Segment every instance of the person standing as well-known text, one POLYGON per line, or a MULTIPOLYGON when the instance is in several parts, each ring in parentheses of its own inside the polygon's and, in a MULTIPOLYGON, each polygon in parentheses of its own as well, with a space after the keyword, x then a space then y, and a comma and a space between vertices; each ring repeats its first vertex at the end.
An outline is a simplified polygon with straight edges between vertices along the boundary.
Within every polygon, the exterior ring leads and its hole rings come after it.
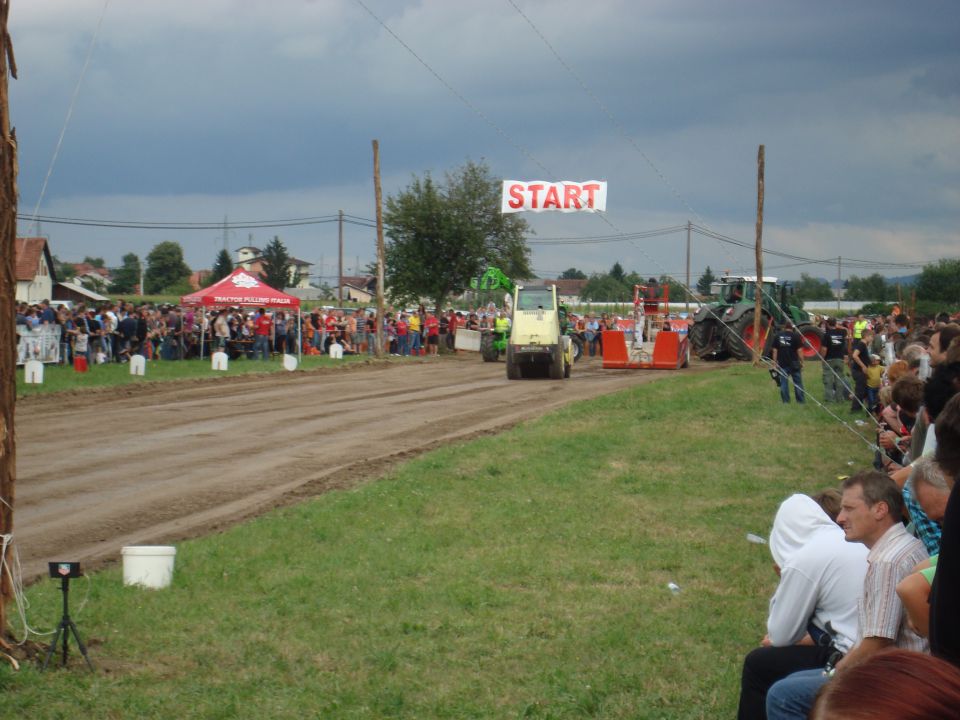
POLYGON ((408 334, 409 330, 406 313, 401 313, 395 324, 395 328, 398 346, 398 354, 406 357, 409 353, 408 334))
POLYGON ((857 413, 862 410, 867 400, 867 368, 870 361, 869 345, 873 338, 873 331, 869 329, 864 329, 860 338, 854 339, 851 347, 850 358, 851 375, 854 382, 853 396, 851 406, 851 412, 857 413))
POLYGON ((427 341, 428 354, 434 356, 438 354, 439 344, 439 335, 440 323, 434 312, 428 312, 424 321, 424 325, 427 341))
POLYGON ((265 308, 260 308, 254 322, 254 336, 253 359, 257 359, 259 355, 264 362, 270 358, 270 336, 273 325, 273 321, 266 313, 265 308))
POLYGON ((822 367, 825 402, 843 402, 848 399, 849 389, 844 379, 847 356, 848 339, 846 328, 838 327, 836 319, 831 317, 827 319, 821 351, 823 358, 822 367))
POLYGON ((790 320, 786 320, 783 329, 775 336, 772 351, 772 359, 779 369, 781 398, 783 403, 789 403, 789 385, 791 378, 793 381, 796 401, 802 405, 805 401, 805 394, 802 377, 803 360, 801 351, 803 340, 790 320))

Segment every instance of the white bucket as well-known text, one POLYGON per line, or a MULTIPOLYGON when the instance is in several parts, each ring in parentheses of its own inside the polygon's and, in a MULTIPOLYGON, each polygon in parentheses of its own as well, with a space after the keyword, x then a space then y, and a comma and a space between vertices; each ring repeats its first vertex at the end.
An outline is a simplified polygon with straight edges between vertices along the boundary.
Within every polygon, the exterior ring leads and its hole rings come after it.
POLYGON ((123 579, 124 585, 139 585, 150 588, 159 589, 170 586, 173 573, 176 548, 172 546, 127 546, 122 548, 123 579))

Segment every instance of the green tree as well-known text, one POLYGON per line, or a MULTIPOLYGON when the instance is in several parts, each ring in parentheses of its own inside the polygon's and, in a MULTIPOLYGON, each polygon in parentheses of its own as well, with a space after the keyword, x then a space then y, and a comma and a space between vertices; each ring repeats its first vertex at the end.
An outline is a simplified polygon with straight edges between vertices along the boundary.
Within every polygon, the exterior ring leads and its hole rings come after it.
POLYGON ((717 280, 717 276, 712 271, 709 264, 698 280, 696 285, 696 289, 699 294, 705 296, 711 294, 711 285, 717 280))
MULTIPOLYGON (((660 285, 666 285, 669 289, 669 298, 670 302, 686 302, 693 299, 689 294, 683 284, 671 277, 662 274, 659 279, 660 285)), ((662 292, 659 294, 662 296, 662 292)))
POLYGON ((846 290, 844 298, 848 300, 861 300, 883 302, 891 299, 894 291, 888 284, 885 278, 877 272, 869 276, 862 278, 852 274, 845 283, 846 290))
POLYGON ((150 294, 157 294, 186 281, 189 277, 191 271, 184 261, 182 248, 177 242, 169 241, 163 241, 154 246, 147 257, 147 267, 144 277, 145 293, 150 294))
POLYGON ((112 280, 109 290, 113 293, 130 293, 134 291, 138 285, 140 280, 140 261, 138 256, 133 253, 128 253, 123 256, 121 266, 113 271, 112 276, 112 280))
POLYGON ((55 254, 52 257, 53 266, 55 275, 58 281, 65 281, 75 276, 76 272, 74 264, 61 261, 55 254))
POLYGON ((584 272, 576 268, 571 267, 560 274, 559 279, 571 279, 576 280, 587 279, 588 277, 584 272))
POLYGON ((801 273, 801 280, 793 285, 797 297, 802 300, 831 300, 834 296, 830 284, 825 279, 815 278, 806 273, 801 273))
POLYGON ((486 164, 467 161, 464 165, 446 174, 444 183, 438 186, 428 173, 422 180, 415 176, 406 189, 387 199, 384 219, 388 241, 386 247, 386 286, 392 299, 401 303, 427 298, 438 308, 443 306, 445 300, 466 290, 471 279, 480 276, 489 265, 497 266, 509 277, 517 278, 530 276, 529 251, 524 238, 528 231, 528 223, 514 214, 501 214, 500 209, 500 183, 492 177, 486 164))
POLYGON ((262 260, 263 268, 261 275, 264 282, 269 286, 279 289, 292 286, 299 282, 299 277, 291 283, 291 258, 285 246, 277 235, 268 243, 262 253, 262 260))
POLYGON ((625 273, 623 268, 619 262, 615 262, 608 274, 610 277, 619 282, 624 282, 625 278, 625 273))
POLYGON ((229 254, 226 249, 221 249, 217 254, 209 280, 209 284, 213 284, 230 275, 234 268, 229 254))
POLYGON ((102 257, 98 257, 84 256, 83 262, 88 264, 96 268, 105 268, 105 262, 102 257))
POLYGON ((590 302, 627 302, 632 301, 633 293, 633 283, 626 282, 623 276, 623 271, 621 266, 620 271, 621 278, 617 279, 612 273, 595 273, 590 276, 581 293, 581 299, 590 302))
POLYGON ((951 307, 956 306, 960 299, 960 260, 954 259, 941 259, 937 263, 925 265, 916 283, 916 291, 918 299, 930 302, 942 303, 951 307))

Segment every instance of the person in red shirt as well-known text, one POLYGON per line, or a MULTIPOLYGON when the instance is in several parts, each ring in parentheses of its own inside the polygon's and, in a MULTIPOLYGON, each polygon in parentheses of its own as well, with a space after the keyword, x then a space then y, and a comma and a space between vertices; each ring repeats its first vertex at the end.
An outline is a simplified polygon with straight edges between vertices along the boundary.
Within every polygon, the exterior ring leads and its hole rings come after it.
POLYGON ((405 356, 409 355, 408 328, 406 312, 401 314, 395 325, 398 343, 398 348, 401 356, 405 356))
POLYGON ((439 321, 433 312, 428 312, 424 322, 424 327, 426 332, 428 352, 431 355, 437 355, 439 347, 439 321))
POLYGON ((270 337, 273 326, 273 320, 266 313, 264 308, 260 308, 254 322, 254 338, 253 359, 257 359, 258 355, 262 354, 262 360, 267 361, 270 355, 270 337))

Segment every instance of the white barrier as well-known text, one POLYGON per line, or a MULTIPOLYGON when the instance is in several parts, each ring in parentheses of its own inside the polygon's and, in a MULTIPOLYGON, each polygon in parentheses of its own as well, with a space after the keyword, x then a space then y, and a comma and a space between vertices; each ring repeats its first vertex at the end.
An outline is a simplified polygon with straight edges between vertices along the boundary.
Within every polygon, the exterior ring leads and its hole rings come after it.
POLYGON ((283 354, 283 365, 284 369, 291 372, 296 370, 298 366, 298 362, 297 357, 289 354, 283 354))
POLYGON ((227 371, 229 359, 227 353, 219 351, 213 353, 211 357, 211 363, 213 371, 227 371))
POLYGON ((343 346, 337 343, 334 343, 329 346, 329 356, 334 359, 343 359, 343 346))
POLYGON ((30 360, 25 363, 25 375, 24 380, 26 384, 43 384, 43 365, 40 361, 34 360, 30 360))
POLYGON ((455 339, 455 349, 476 352, 480 352, 482 332, 460 328, 456 330, 455 339))
POLYGON ((34 360, 44 363, 60 363, 61 326, 54 324, 48 324, 31 329, 21 325, 17 325, 16 330, 18 336, 17 357, 17 364, 21 365, 30 360, 34 360))
POLYGON ((142 355, 136 354, 130 357, 129 366, 129 371, 131 375, 138 376, 145 376, 146 360, 142 355))

